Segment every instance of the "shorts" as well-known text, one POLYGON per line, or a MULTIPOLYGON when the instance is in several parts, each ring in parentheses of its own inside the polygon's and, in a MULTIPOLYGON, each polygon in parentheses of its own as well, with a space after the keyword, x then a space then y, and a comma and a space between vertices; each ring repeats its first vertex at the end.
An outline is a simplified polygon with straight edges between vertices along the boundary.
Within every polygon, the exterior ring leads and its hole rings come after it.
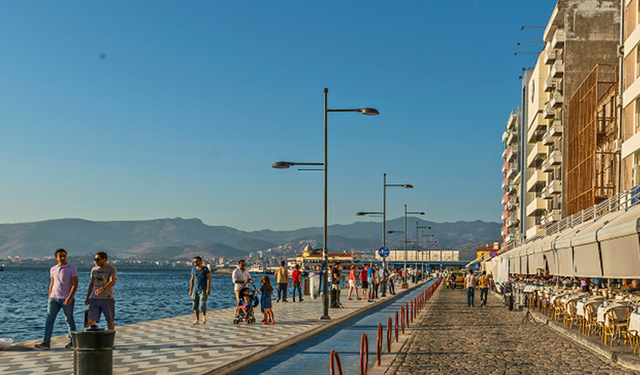
POLYGON ((355 280, 351 280, 350 278, 349 282, 349 286, 351 287, 355 287, 357 286, 355 280))
POLYGON ((367 289, 368 287, 368 282, 365 280, 361 280, 362 287, 363 289, 367 289))
POLYGON ((206 305, 207 297, 206 291, 203 291, 199 290, 197 291, 193 291, 191 298, 192 298, 192 310, 196 311, 197 310, 201 310, 206 311, 206 305))
POLYGON ((372 278, 369 278, 367 281, 368 285, 368 289, 371 291, 375 291, 376 284, 375 286, 374 281, 372 278))
POLYGON ((92 298, 89 299, 88 320, 91 321, 99 322, 101 312, 104 314, 105 320, 108 324, 114 322, 115 314, 115 299, 98 299, 92 298))

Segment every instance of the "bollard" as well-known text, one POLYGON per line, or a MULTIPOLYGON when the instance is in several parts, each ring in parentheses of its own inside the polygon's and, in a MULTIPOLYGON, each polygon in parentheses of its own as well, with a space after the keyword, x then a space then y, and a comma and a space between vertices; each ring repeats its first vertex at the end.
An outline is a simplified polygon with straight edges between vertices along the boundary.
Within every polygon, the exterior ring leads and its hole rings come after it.
POLYGON ((381 322, 378 326, 377 336, 376 349, 377 360, 377 364, 379 367, 381 363, 382 345, 382 336, 383 328, 381 322))
POLYGON ((335 368, 337 368, 338 374, 339 375, 343 375, 341 364, 338 353, 334 350, 330 352, 330 373, 331 375, 335 375, 335 368), (336 364, 334 369, 334 360, 336 364))
POLYGON ((399 327, 398 322, 398 312, 396 309, 395 314, 395 341, 398 342, 398 335, 399 337, 398 330, 399 327))
POLYGON ((113 350, 115 338, 115 331, 101 329, 95 324, 81 331, 72 332, 72 339, 74 354, 74 375, 111 375, 113 372, 113 350))
POLYGON ((365 332, 362 336, 361 340, 360 355, 360 373, 361 375, 365 375, 367 374, 368 366, 369 355, 368 342, 368 337, 365 332))
POLYGON ((401 330, 402 334, 406 334, 405 333, 404 325, 405 327, 404 320, 405 318, 404 307, 401 307, 401 313, 400 311, 401 319, 401 330))
POLYGON ((391 351, 392 337, 392 321, 391 317, 388 318, 387 327, 387 337, 388 353, 392 352, 391 351))
POLYGON ((405 303, 405 324, 408 329, 409 327, 409 310, 408 303, 405 303))

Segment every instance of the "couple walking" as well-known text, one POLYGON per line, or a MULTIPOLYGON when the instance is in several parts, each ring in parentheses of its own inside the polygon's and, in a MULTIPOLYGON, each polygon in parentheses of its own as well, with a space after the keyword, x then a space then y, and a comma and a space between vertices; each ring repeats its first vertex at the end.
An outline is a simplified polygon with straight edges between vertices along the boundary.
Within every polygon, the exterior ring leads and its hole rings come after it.
MULTIPOLYGON (((284 302, 288 302, 287 297, 287 290, 289 286, 289 271, 285 265, 285 261, 281 261, 281 266, 276 270, 275 275, 277 282, 277 297, 276 302, 280 302, 281 299, 284 302)), ((301 279, 302 274, 300 270, 300 265, 296 264, 294 269, 291 274, 291 280, 293 284, 293 302, 296 302, 296 290, 299 297, 299 301, 302 302, 301 279)))
POLYGON ((467 275, 464 280, 466 291, 467 289, 467 301, 468 307, 474 306, 474 299, 475 289, 478 288, 480 289, 480 294, 481 306, 486 306, 489 284, 489 277, 484 270, 479 278, 475 276, 472 270, 469 270, 467 275))

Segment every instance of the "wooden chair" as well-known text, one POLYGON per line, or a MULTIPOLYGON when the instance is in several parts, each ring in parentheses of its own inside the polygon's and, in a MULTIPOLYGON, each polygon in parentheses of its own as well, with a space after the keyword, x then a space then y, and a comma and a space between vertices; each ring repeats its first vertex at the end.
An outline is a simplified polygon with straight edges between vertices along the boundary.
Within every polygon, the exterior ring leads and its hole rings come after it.
POLYGON ((605 346, 607 343, 607 337, 610 337, 609 344, 611 347, 614 340, 618 340, 619 343, 624 337, 624 343, 626 344, 629 338, 627 327, 628 329, 629 316, 633 309, 630 307, 622 307, 618 308, 613 308, 607 311, 605 317, 604 332, 603 334, 605 346))
POLYGON ((564 316, 564 307, 560 300, 560 297, 558 297, 554 300, 553 305, 553 317, 554 321, 559 322, 560 318, 564 316))
POLYGON ((565 308, 563 314, 563 325, 568 328, 573 328, 577 323, 577 319, 576 300, 570 300, 565 304, 565 308))
POLYGON ((585 314, 583 321, 583 329, 582 333, 588 336, 595 332, 598 332, 597 317, 597 308, 595 304, 591 303, 587 303, 584 308, 585 314))

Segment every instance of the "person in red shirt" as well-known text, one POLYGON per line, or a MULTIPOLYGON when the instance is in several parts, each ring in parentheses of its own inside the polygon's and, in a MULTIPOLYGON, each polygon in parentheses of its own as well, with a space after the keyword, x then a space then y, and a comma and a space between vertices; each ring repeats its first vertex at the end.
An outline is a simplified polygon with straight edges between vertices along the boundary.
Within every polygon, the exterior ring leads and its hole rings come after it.
POLYGON ((300 265, 296 264, 294 271, 292 272, 293 294, 293 302, 295 302, 296 290, 298 291, 299 299, 300 303, 301 302, 303 301, 302 297, 301 286, 301 276, 300 265))
POLYGON ((360 279, 363 293, 362 294, 362 299, 365 300, 367 299, 365 291, 368 289, 367 274, 367 268, 370 266, 366 266, 365 268, 360 271, 360 279))

